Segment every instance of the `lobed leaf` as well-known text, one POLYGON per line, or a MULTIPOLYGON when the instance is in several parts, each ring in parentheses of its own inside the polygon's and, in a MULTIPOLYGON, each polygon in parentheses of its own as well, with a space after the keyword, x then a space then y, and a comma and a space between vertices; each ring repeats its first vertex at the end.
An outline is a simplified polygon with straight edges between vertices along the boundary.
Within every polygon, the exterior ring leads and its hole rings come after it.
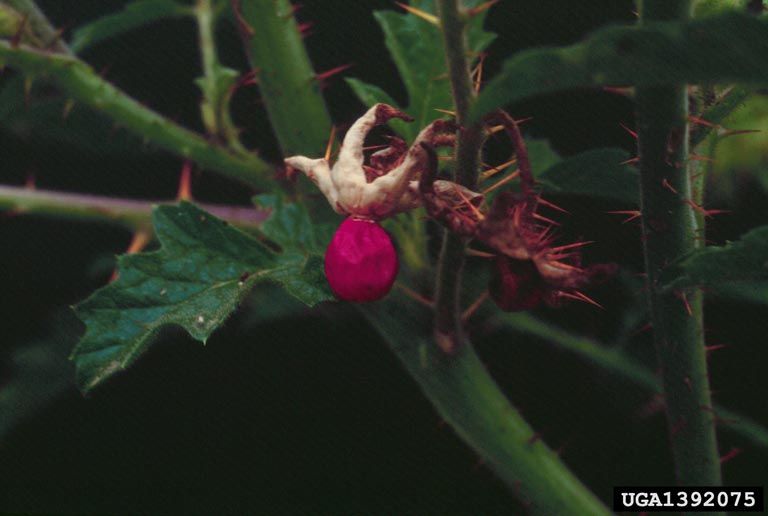
POLYGON ((283 249, 278 252, 190 203, 157 207, 153 214, 154 228, 162 247, 157 251, 118 257, 119 277, 115 282, 101 289, 75 307, 76 313, 87 325, 86 333, 71 355, 77 364, 77 383, 83 391, 88 391, 128 366, 144 353, 160 330, 171 325, 181 326, 194 338, 204 342, 234 311, 249 291, 258 283, 266 281, 280 284, 293 296, 310 306, 333 298, 324 280, 315 247, 308 246, 310 229, 298 210, 284 209, 281 202, 275 198, 264 201, 277 212, 281 223, 271 222, 266 225, 265 235, 279 243, 283 249), (273 228, 286 226, 288 220, 295 231, 279 231, 273 228))
MULTIPOLYGON (((414 118, 415 123, 407 123, 397 120, 389 122, 393 129, 409 141, 413 141, 421 128, 442 115, 436 109, 453 110, 453 104, 440 31, 437 26, 413 14, 401 14, 391 11, 377 11, 374 15, 385 35, 385 43, 404 83, 408 97, 408 107, 400 106, 385 92, 379 87, 367 84, 357 79, 347 79, 347 83, 364 103, 369 107, 378 102, 394 105, 414 118)), ((474 54, 482 52, 490 43, 496 35, 483 31, 482 27, 487 11, 470 18, 467 28, 468 50, 474 54)), ((429 13, 434 12, 434 2, 430 0, 410 1, 411 6, 429 13)), ((469 9, 483 2, 475 0, 465 3, 469 9)))
POLYGON ((596 86, 644 86, 674 83, 723 82, 768 83, 768 19, 733 12, 687 22, 668 22, 629 27, 608 27, 598 31, 586 41, 569 47, 535 49, 520 53, 506 61, 501 72, 483 90, 472 110, 472 118, 476 120, 499 107, 535 95, 569 89, 596 86))
POLYGON ((762 226, 748 232, 738 241, 728 243, 724 246, 713 246, 704 248, 693 253, 676 265, 670 268, 665 279, 669 288, 705 287, 740 281, 761 281, 768 280, 768 226, 762 226))

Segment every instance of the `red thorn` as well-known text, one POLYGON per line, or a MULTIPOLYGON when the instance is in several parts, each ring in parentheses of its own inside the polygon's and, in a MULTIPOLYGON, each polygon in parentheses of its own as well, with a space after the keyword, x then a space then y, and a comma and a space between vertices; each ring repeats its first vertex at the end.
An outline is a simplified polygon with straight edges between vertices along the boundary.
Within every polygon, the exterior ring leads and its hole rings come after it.
POLYGON ((615 87, 605 86, 607 87, 603 87, 603 91, 614 94, 625 96, 629 96, 631 93, 631 88, 615 87))
POLYGON ((689 391, 689 392, 693 392, 693 388, 691 378, 687 376, 684 379, 684 383, 685 383, 689 391))
POLYGON ((689 199, 684 199, 684 202, 687 204, 696 211, 700 213, 706 217, 707 218, 712 218, 712 215, 706 210, 689 199))
POLYGON ((605 212, 609 214, 628 215, 629 217, 622 222, 623 225, 631 221, 640 217, 642 213, 638 210, 620 210, 618 211, 611 211, 605 212))
POLYGON ((723 464, 731 460, 742 453, 743 451, 741 448, 733 447, 732 446, 728 453, 720 457, 720 464, 723 464))
POLYGON ((709 127, 713 128, 720 127, 722 127, 702 118, 694 116, 689 116, 688 118, 691 122, 709 127))
POLYGON ((717 161, 713 158, 709 158, 693 154, 689 154, 689 159, 693 161, 698 161, 711 162, 713 163, 717 161))
POLYGON ((560 226, 560 224, 553 220, 536 213, 533 213, 532 216, 534 218, 548 223, 555 226, 560 226))
POLYGON ((540 197, 538 200, 538 203, 556 210, 567 214, 570 214, 570 212, 540 197))
POLYGON ((594 243, 594 241, 585 241, 583 242, 579 242, 571 244, 561 246, 550 249, 551 252, 557 252, 569 249, 585 246, 594 243))
POLYGON ((763 132, 761 130, 757 129, 753 130, 729 130, 724 132, 721 136, 725 137, 726 136, 730 136, 744 134, 763 132))
POLYGON ((315 78, 322 83, 323 82, 333 76, 345 70, 354 66, 354 62, 338 66, 326 71, 322 72, 316 74, 315 78))
POLYGON ((632 332, 631 336, 635 336, 645 332, 651 329, 652 329, 652 323, 649 322, 632 332))
POLYGON ((192 200, 191 183, 191 172, 192 164, 190 160, 185 160, 182 166, 180 179, 177 194, 177 200, 192 200))
POLYGON ((663 186, 671 191, 676 194, 678 194, 678 191, 670 184, 666 178, 664 180, 663 178, 662 184, 663 186))
POLYGON ((592 305, 604 310, 605 308, 601 305, 595 301, 584 294, 578 291, 573 291, 573 294, 579 299, 592 305))
POLYGON ((467 13, 470 16, 474 16, 488 9, 498 2, 500 0, 488 0, 486 2, 468 10, 467 13))
POLYGON ((26 176, 24 186, 25 189, 30 190, 35 190, 36 188, 36 175, 34 171, 29 171, 26 176))
POLYGON ((242 34, 248 38, 252 37, 255 33, 254 29, 249 25, 242 15, 241 0, 232 0, 233 11, 239 28, 242 34))
POLYGON ((543 432, 535 432, 527 442, 528 445, 533 445, 537 442, 540 441, 543 437, 543 432))
POLYGON ((712 345, 705 348, 706 353, 708 354, 714 351, 726 348, 728 346, 724 344, 718 344, 716 345, 712 345))
POLYGON ((685 423, 684 419, 680 418, 670 431, 670 434, 674 436, 675 435, 684 427, 685 423))
POLYGON ((624 165, 637 163, 640 161, 640 157, 638 156, 639 157, 634 157, 624 161, 620 162, 619 161, 619 165, 624 165))
POLYGON ((314 26, 316 24, 312 21, 307 21, 309 22, 302 23, 297 26, 298 31, 301 33, 301 38, 306 38, 313 34, 311 30, 314 26))
POLYGON ((636 139, 638 138, 638 133, 631 129, 629 127, 622 123, 619 123, 620 126, 631 135, 636 139))

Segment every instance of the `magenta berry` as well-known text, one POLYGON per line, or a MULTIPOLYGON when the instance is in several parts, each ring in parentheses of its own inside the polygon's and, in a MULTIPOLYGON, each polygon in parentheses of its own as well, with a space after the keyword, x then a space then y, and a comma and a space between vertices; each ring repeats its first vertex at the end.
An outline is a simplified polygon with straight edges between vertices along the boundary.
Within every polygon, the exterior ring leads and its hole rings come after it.
POLYGON ((513 259, 504 255, 497 255, 491 267, 489 286, 489 293, 498 307, 507 312, 528 310, 537 306, 543 299, 545 292, 545 283, 534 263, 530 260, 513 259))
POLYGON ((347 301, 364 302, 377 300, 385 296, 390 290, 395 280, 399 265, 397 256, 390 237, 377 222, 349 217, 343 221, 333 238, 326 252, 325 259, 325 271, 328 282, 337 297, 347 301))

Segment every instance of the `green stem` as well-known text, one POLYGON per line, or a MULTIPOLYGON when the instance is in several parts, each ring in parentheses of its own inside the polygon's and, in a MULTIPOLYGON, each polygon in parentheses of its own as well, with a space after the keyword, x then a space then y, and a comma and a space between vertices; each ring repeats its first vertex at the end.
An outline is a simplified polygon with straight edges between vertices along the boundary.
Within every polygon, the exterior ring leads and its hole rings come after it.
MULTIPOLYGON (((9 186, 0 186, 0 209, 8 209, 11 213, 32 214, 59 217, 68 217, 93 221, 106 221, 120 224, 131 230, 152 230, 151 212, 155 205, 176 202, 171 200, 142 201, 119 198, 41 190, 33 190, 21 187, 9 186)), ((199 203, 199 206, 214 215, 239 227, 258 227, 266 217, 266 212, 246 207, 199 203)))
POLYGON ((100 111, 111 118, 118 124, 135 133, 161 148, 196 162, 200 165, 255 188, 273 189, 275 184, 271 178, 271 167, 254 155, 239 155, 210 142, 144 106, 102 78, 87 64, 74 57, 40 51, 26 46, 12 47, 9 43, 0 41, 0 62, 19 70, 29 77, 44 76, 49 79, 74 100, 100 111))
POLYGON ((221 125, 218 118, 217 107, 214 103, 218 95, 215 68, 218 63, 214 38, 214 17, 211 0, 198 0, 194 10, 198 28, 199 44, 203 71, 204 91, 205 98, 201 104, 201 113, 203 121, 209 135, 217 137, 220 133, 221 125))
POLYGON ((198 27, 198 36, 203 74, 202 79, 197 79, 203 93, 203 98, 200 106, 203 123, 209 136, 227 144, 233 151, 245 155, 248 151, 244 148, 239 139, 239 132, 231 120, 229 109, 233 91, 232 86, 235 80, 236 72, 222 66, 217 55, 215 35, 216 22, 221 12, 221 3, 217 6, 210 0, 198 0, 194 8, 194 12, 198 27))
MULTIPOLYGON (((555 350, 562 351, 572 354, 601 369, 624 379, 641 388, 650 394, 661 393, 661 382, 657 376, 633 358, 615 347, 607 347, 592 339, 567 332, 526 313, 507 313, 494 316, 489 323, 489 329, 505 329, 532 336, 553 346, 555 350)), ((761 448, 768 448, 768 429, 741 415, 733 412, 717 404, 713 404, 714 411, 724 427, 750 441, 761 448)))
POLYGON ((288 0, 248 0, 243 2, 233 2, 240 20, 241 32, 245 40, 252 67, 255 71, 261 95, 274 131, 284 156, 300 154, 311 156, 323 155, 331 130, 331 121, 321 93, 321 85, 312 68, 293 14, 292 6, 288 0))
MULTIPOLYGON (((458 124, 464 128, 459 133, 454 156, 456 182, 471 189, 476 188, 480 163, 480 151, 483 143, 482 124, 465 125, 469 119, 469 111, 475 96, 469 70, 465 37, 466 19, 465 15, 459 12, 458 0, 439 0, 437 4, 442 38, 458 124)), ((461 339, 460 295, 461 291, 461 276, 465 259, 465 239, 454 233, 446 232, 438 264, 437 281, 435 297, 436 319, 436 333, 440 346, 447 351, 454 349, 461 339)))
POLYGON ((366 316, 402 361, 440 415, 457 433, 510 488, 527 507, 530 514, 599 516, 609 514, 608 510, 568 469, 554 452, 550 450, 507 400, 485 368, 471 345, 460 345, 452 355, 447 355, 435 346, 424 321, 430 316, 428 310, 399 293, 393 293, 387 300, 372 307, 361 307, 366 316))
POLYGON ((53 50, 59 53, 69 55, 73 54, 67 45, 63 40, 60 33, 52 26, 45 15, 37 6, 33 0, 4 0, 4 2, 26 17, 26 22, 32 30, 35 35, 42 39, 44 48, 53 50))
MULTIPOLYGON (((638 87, 636 91, 638 139, 641 179, 641 201, 644 253, 648 278, 649 302, 656 349, 661 369, 669 434, 677 480, 680 485, 720 485, 721 479, 705 354, 701 291, 694 289, 664 294, 660 276, 669 263, 695 250, 700 232, 695 211, 687 202, 693 202, 688 166, 689 135, 687 86, 682 84, 664 86, 638 87)), ((691 0, 645 0, 641 5, 641 23, 672 20, 685 20, 690 16, 691 0)))

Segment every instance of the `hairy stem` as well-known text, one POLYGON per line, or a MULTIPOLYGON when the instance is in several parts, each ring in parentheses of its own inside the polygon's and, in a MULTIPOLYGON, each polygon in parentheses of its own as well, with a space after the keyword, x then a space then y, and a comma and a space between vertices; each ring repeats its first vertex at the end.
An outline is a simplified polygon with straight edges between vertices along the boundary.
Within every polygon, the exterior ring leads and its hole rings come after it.
MULTIPOLYGON (((0 186, 0 209, 8 209, 10 214, 34 214, 59 217, 68 217, 85 220, 114 222, 133 230, 152 230, 151 212, 155 205, 175 202, 171 200, 136 200, 42 190, 31 190, 23 187, 7 186, 0 186)), ((239 227, 258 227, 267 217, 267 212, 248 207, 208 204, 200 203, 199 206, 214 215, 239 227)))
POLYGON ((161 148, 196 162, 201 166, 256 188, 275 188, 271 176, 271 167, 255 155, 239 155, 221 147, 182 127, 141 104, 99 76, 89 65, 71 56, 40 51, 23 45, 14 47, 7 42, 0 41, 0 62, 17 69, 29 77, 48 79, 74 100, 102 112, 121 126, 135 133, 161 148))
MULTIPOLYGON (((636 91, 638 139, 641 179, 641 200, 644 253, 648 278, 649 303, 657 354, 661 369, 669 434, 677 480, 680 485, 720 485, 721 479, 705 354, 701 291, 694 289, 664 293, 660 275, 670 263, 694 250, 703 228, 698 227, 693 201, 688 165, 689 142, 687 86, 683 84, 665 86, 638 87, 636 91)), ((641 23, 671 20, 684 20, 690 16, 691 0, 645 0, 641 5, 641 23)))
MULTIPOLYGON (((661 381, 655 374, 626 353, 615 347, 609 347, 587 337, 578 336, 558 328, 527 313, 505 313, 497 315, 490 320, 488 325, 490 330, 499 329, 532 336, 552 346, 554 350, 569 353, 602 370, 624 379, 642 389, 652 396, 661 391, 661 381)), ((721 420, 724 427, 761 448, 768 448, 768 429, 741 415, 733 412, 715 403, 713 407, 715 416, 721 420)))
POLYGON ((312 68, 293 14, 292 6, 288 0, 251 0, 243 1, 233 0, 233 7, 240 22, 240 28, 259 86, 260 92, 274 131, 284 155, 289 156, 300 154, 309 156, 322 155, 327 143, 331 128, 331 120, 322 97, 320 81, 312 68))
MULTIPOLYGON (((468 66, 465 36, 466 19, 464 14, 459 11, 458 0, 439 0, 437 3, 441 32, 456 113, 456 122, 464 128, 460 131, 455 150, 455 182, 472 189, 476 188, 480 164, 480 151, 483 140, 482 127, 479 123, 463 127, 469 119, 469 110, 475 96, 468 66)), ((446 232, 438 264, 436 292, 436 333, 440 346, 446 351, 451 352, 461 339, 460 295, 461 291, 461 275, 464 264, 466 241, 456 233, 446 232)))
POLYGON ((578 480, 509 403, 481 362, 471 345, 460 345, 452 355, 447 355, 435 346, 424 321, 428 314, 427 309, 397 291, 374 308, 360 307, 363 312, 401 360, 440 415, 456 432, 510 488, 531 514, 602 516, 610 513, 591 492, 578 480))

